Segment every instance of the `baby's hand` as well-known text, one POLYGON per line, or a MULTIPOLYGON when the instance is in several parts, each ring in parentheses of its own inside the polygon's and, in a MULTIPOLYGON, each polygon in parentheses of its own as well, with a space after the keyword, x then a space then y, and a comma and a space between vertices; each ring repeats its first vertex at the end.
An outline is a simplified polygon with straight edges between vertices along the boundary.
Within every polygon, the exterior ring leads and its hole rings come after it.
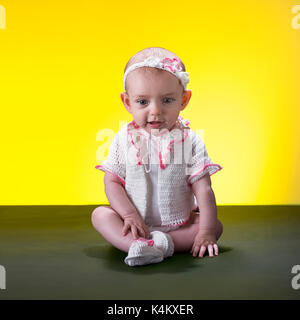
POLYGON ((207 249, 208 250, 209 256, 212 257, 214 256, 214 252, 215 250, 215 255, 218 255, 218 246, 217 246, 215 233, 211 231, 203 231, 199 230, 194 240, 193 246, 191 251, 189 252, 192 253, 194 257, 198 255, 201 259, 203 256, 207 249))
POLYGON ((148 228, 141 217, 138 213, 132 213, 128 215, 123 217, 124 221, 124 226, 122 232, 123 236, 126 236, 129 230, 131 230, 133 237, 135 240, 141 237, 148 239, 150 238, 150 233, 148 228))

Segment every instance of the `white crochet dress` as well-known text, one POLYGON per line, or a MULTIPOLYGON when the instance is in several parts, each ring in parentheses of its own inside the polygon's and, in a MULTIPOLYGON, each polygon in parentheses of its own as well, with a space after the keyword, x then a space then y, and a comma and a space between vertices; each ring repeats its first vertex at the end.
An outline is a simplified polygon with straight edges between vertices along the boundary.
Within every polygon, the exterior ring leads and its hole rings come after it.
POLYGON ((96 169, 110 172, 116 176, 125 188, 128 196, 148 226, 175 229, 188 221, 191 211, 197 207, 197 202, 191 188, 192 184, 207 173, 211 175, 223 168, 219 165, 213 163, 209 157, 204 142, 196 133, 186 125, 186 121, 179 117, 177 126, 170 131, 164 131, 158 136, 151 135, 136 125, 134 121, 124 125, 116 135, 110 147, 107 159, 100 165, 96 166, 96 169), (184 151, 184 156, 177 151, 182 150, 189 150, 189 152, 184 151))

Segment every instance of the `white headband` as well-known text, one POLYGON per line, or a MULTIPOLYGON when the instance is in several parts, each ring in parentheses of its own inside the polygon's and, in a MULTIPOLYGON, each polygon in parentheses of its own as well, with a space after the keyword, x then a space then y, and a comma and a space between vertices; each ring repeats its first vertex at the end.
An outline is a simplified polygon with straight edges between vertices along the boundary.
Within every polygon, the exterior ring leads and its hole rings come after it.
POLYGON ((147 66, 148 67, 152 67, 165 70, 173 74, 180 80, 185 90, 186 86, 189 82, 189 77, 187 72, 182 71, 182 67, 180 65, 180 61, 176 58, 171 59, 166 57, 162 59, 158 57, 151 56, 147 57, 144 61, 131 65, 126 71, 124 75, 124 80, 123 85, 125 91, 125 85, 126 79, 129 73, 134 70, 138 68, 147 66))

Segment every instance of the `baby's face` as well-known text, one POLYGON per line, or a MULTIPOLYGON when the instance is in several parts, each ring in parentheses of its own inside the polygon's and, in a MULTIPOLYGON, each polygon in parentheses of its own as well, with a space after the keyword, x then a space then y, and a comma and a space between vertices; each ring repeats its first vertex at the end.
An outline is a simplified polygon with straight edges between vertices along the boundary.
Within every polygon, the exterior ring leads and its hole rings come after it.
POLYGON ((170 72, 157 69, 147 68, 149 72, 145 72, 145 68, 139 68, 130 72, 126 80, 128 91, 127 93, 121 93, 121 98, 127 111, 131 113, 135 122, 141 127, 150 133, 152 129, 161 129, 165 128, 169 130, 174 126, 181 110, 185 108, 188 103, 191 96, 191 91, 189 90, 183 92, 183 88, 178 78, 170 73, 170 72), (158 126, 154 126, 149 123, 155 121, 161 122, 158 126))

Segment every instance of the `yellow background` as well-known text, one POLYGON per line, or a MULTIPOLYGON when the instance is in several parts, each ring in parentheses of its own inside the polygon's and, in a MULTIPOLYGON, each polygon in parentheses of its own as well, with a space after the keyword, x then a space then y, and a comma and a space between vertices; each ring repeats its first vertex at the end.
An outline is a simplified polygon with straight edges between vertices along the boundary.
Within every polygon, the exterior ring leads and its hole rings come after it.
POLYGON ((130 57, 138 51, 148 46, 160 46, 175 52, 184 62, 191 78, 187 89, 192 89, 192 99, 181 115, 190 121, 191 129, 203 129, 208 155, 224 169, 211 177, 218 205, 237 204, 300 204, 300 125, 300 29, 292 28, 292 8, 300 2, 283 0, 230 1, 149 1, 49 1, 0 1, 6 10, 6 29, 0 31, 0 93, 1 123, 0 129, 1 149, 0 167, 1 175, 0 205, 37 205, 70 204, 78 205, 107 203, 103 182, 104 173, 95 169, 97 149, 102 142, 96 140, 96 133, 103 129, 119 130, 119 120, 128 122, 132 120, 121 103, 120 94, 123 89, 123 70, 130 57))

